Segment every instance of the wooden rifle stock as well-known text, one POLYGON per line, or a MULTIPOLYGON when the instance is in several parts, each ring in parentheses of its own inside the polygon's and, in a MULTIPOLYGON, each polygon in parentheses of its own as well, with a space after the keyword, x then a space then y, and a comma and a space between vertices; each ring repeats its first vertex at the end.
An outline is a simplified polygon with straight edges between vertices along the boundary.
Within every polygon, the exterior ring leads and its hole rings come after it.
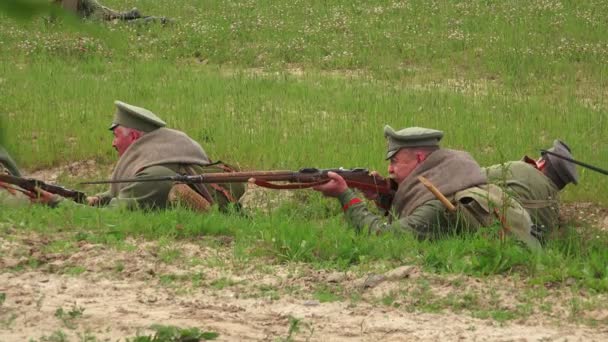
POLYGON ((78 203, 86 203, 86 194, 82 192, 65 188, 61 186, 53 185, 35 179, 18 177, 6 174, 0 174, 0 182, 14 185, 22 189, 35 193, 37 188, 72 200, 78 203))

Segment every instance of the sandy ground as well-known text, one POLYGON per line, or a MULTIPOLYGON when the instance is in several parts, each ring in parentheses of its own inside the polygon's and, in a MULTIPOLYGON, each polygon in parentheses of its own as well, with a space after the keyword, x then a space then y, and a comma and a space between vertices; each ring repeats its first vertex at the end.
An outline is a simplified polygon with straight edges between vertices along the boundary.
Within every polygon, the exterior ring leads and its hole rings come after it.
MULTIPOLYGON (((221 341, 282 341, 289 335, 290 318, 299 319, 299 331, 290 337, 297 341, 402 341, 411 340, 434 341, 608 341, 608 326, 586 326, 534 315, 526 319, 501 323, 491 320, 476 319, 465 313, 456 313, 446 310, 440 313, 426 313, 408 310, 407 303, 399 307, 379 304, 378 298, 391 289, 406 287, 424 278, 439 277, 426 274, 411 265, 383 272, 383 282, 373 282, 369 275, 315 270, 304 264, 275 265, 262 259, 253 259, 244 263, 235 260, 230 247, 183 241, 171 247, 182 251, 180 258, 170 262, 162 262, 163 248, 155 242, 131 241, 132 249, 118 249, 82 242, 70 253, 56 254, 43 252, 49 238, 31 236, 15 238, 0 238, 0 291, 6 298, 0 309, 0 341, 25 341, 49 336, 60 329, 74 341, 82 341, 85 332, 101 341, 117 341, 140 334, 151 334, 147 328, 153 324, 173 325, 217 332, 221 341), (314 288, 323 283, 344 288, 345 293, 355 292, 361 295, 358 301, 347 300, 320 302, 313 297, 314 288), (66 312, 81 311, 81 315, 63 319, 55 313, 59 307, 66 312), (22 267, 33 257, 43 263, 38 268, 22 267), (73 267, 80 267, 82 274, 68 275, 73 267), (195 284, 192 280, 196 274, 200 281, 195 284), (168 275, 174 281, 166 282, 168 275), (218 286, 223 280, 227 286, 218 286)), ((465 279, 466 284, 482 289, 489 285, 476 279, 465 279)), ((512 292, 514 283, 498 278, 499 287, 512 292)), ((439 294, 451 285, 431 282, 439 294)))

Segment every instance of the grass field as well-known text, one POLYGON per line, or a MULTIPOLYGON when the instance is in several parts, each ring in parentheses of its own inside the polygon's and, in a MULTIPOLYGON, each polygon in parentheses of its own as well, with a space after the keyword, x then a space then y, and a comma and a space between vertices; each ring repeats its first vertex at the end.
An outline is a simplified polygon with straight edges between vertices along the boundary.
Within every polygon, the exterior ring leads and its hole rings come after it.
MULTIPOLYGON (((76 26, 41 18, 23 22, 0 14, 0 138, 22 167, 32 171, 92 158, 104 167, 117 160, 108 128, 116 99, 151 109, 169 124, 201 142, 210 157, 238 165, 245 169, 297 169, 303 167, 365 167, 385 172, 383 126, 422 126, 445 130, 443 146, 470 151, 482 166, 536 155, 557 137, 568 142, 576 158, 608 169, 608 24, 607 1, 284 1, 104 0, 103 5, 124 10, 137 6, 142 13, 174 18, 169 25, 86 21, 76 26)), ((607 323, 604 310, 608 288, 608 238, 605 231, 575 223, 547 245, 543 254, 535 255, 516 244, 499 242, 494 228, 476 234, 430 242, 390 234, 379 237, 358 236, 347 228, 337 203, 303 191, 268 215, 260 212, 248 217, 216 212, 203 216, 180 210, 158 213, 128 213, 79 208, 53 210, 37 207, 0 211, 0 235, 14 243, 12 235, 31 234, 44 237, 43 255, 71 255, 88 243, 119 251, 131 248, 128 239, 145 239, 164 247, 201 238, 229 238, 230 256, 239 267, 268 262, 272 265, 304 264, 318 270, 366 272, 409 264, 454 283, 454 274, 489 282, 504 278, 513 285, 516 300, 508 300, 491 291, 464 293, 461 283, 447 297, 432 297, 428 283, 418 282, 413 290, 392 292, 366 301, 403 311, 436 312, 446 309, 496 321, 522 320, 539 315, 558 317, 593 326, 607 323)), ((608 177, 579 168, 580 184, 564 190, 564 200, 608 205, 608 177)), ((312 289, 317 301, 359 301, 366 294, 348 293, 339 285, 312 289)), ((22 260, 6 272, 46 271, 47 258, 17 253, 22 260)), ((162 251, 155 263, 188 263, 177 250, 162 251)), ((70 264, 51 273, 77 275, 93 273, 81 264, 70 264)), ((204 284, 219 290, 236 284, 223 275, 204 284)), ((155 273, 154 279, 166 287, 184 278, 155 273)), ((288 287, 264 289, 264 296, 293 296, 288 287)), ((119 263, 108 277, 126 277, 119 263)), ((0 246, 0 257, 13 258, 13 254, 0 246)), ((70 185, 87 176, 64 180, 70 185)), ((0 328, 8 324, 0 314, 0 328)), ((430 287, 442 287, 441 279, 430 287)))
MULTIPOLYGON (((202 143, 212 158, 238 163, 245 168, 355 167, 385 170, 383 124, 399 128, 412 125, 432 127, 446 131, 444 146, 468 150, 484 165, 520 158, 523 154, 538 155, 538 149, 549 147, 555 138, 565 139, 579 159, 608 168, 608 133, 606 105, 608 65, 607 26, 602 24, 608 10, 604 1, 568 2, 536 1, 473 1, 448 3, 432 1, 313 1, 297 2, 239 1, 235 2, 181 1, 178 7, 167 1, 104 1, 107 6, 126 10, 136 5, 144 14, 164 15, 176 19, 173 25, 88 24, 66 31, 64 25, 39 19, 24 24, 7 19, 0 29, 1 55, 0 106, 6 129, 8 147, 25 168, 39 168, 86 158, 97 158, 109 163, 116 159, 107 127, 114 111, 113 101, 117 99, 152 109, 174 127, 183 130, 202 143)), ((566 200, 586 200, 607 203, 608 178, 581 169, 581 185, 565 191, 566 200)))

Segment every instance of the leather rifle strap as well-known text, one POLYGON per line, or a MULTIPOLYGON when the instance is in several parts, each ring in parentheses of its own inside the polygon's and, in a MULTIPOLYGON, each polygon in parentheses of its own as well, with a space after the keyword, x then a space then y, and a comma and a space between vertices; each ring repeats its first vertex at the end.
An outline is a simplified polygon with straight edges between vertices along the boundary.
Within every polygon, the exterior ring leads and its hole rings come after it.
POLYGON ((278 184, 272 183, 265 181, 256 179, 254 183, 259 186, 268 188, 273 189, 302 189, 309 188, 315 186, 324 184, 330 181, 329 179, 316 182, 304 183, 300 183, 278 184))
POLYGON ((226 188, 223 187, 218 184, 214 183, 209 183, 210 186, 217 191, 223 194, 229 202, 234 203, 238 202, 237 201, 226 188))
MULTIPOLYGON (((215 202, 212 196, 204 185, 205 184, 199 183, 191 183, 190 186, 195 190, 206 200, 211 204, 215 203, 215 202)), ((189 165, 185 166, 184 167, 188 174, 193 175, 198 175, 198 173, 189 165)))

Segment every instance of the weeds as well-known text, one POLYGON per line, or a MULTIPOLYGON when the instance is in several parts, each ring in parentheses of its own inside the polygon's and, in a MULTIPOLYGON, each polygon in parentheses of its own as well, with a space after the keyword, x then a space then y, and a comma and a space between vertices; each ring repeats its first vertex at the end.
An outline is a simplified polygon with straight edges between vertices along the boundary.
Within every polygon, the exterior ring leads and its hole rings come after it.
POLYGON ((30 342, 69 342, 70 340, 66 334, 61 330, 57 330, 50 334, 52 335, 45 336, 39 337, 41 338, 37 341, 33 339, 30 339, 30 342))
POLYGON ((281 342, 290 342, 294 341, 294 337, 300 332, 302 326, 309 328, 309 334, 306 339, 308 342, 312 336, 314 332, 314 328, 305 323, 303 323, 301 319, 294 317, 290 315, 289 318, 289 326, 287 336, 283 338, 279 338, 274 341, 281 342))
POLYGON ((126 339, 127 342, 196 342, 204 340, 215 340, 220 334, 213 332, 203 332, 196 328, 180 328, 175 326, 153 325, 149 328, 156 332, 152 335, 147 336, 143 335, 139 335, 135 337, 126 339))
POLYGON ((83 315, 85 309, 79 306, 74 302, 69 311, 65 311, 61 306, 55 311, 54 316, 61 320, 63 322, 64 326, 70 329, 75 329, 76 327, 75 320, 83 315))

